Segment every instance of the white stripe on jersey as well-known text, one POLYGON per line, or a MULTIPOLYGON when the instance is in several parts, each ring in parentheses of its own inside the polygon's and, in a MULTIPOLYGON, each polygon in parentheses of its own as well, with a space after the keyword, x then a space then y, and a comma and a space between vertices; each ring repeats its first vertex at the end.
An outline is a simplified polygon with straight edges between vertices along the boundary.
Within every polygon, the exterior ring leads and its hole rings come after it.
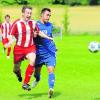
MULTIPOLYGON (((32 26, 34 30, 36 26, 36 21, 32 20, 30 21, 32 21, 32 26)), ((32 44, 34 44, 34 41, 32 39, 32 44)))
POLYGON ((9 23, 6 23, 7 27, 7 38, 9 37, 9 33, 8 35, 9 31, 9 23))
POLYGON ((3 29, 4 27, 3 31, 4 37, 2 38, 6 38, 6 34, 5 29, 6 31, 5 24, 4 22, 3 24, 3 29))
POLYGON ((32 25, 34 30, 36 26, 36 21, 32 20, 32 25))
MULTIPOLYGON (((36 26, 36 21, 32 20, 30 21, 32 21, 32 26, 34 30, 36 26)), ((32 41, 32 44, 34 44, 34 41, 32 41)))
POLYGON ((22 37, 22 27, 20 21, 17 22, 18 34, 18 38, 17 45, 21 46, 19 45, 21 45, 22 37))
POLYGON ((30 28, 28 24, 24 25, 26 26, 26 40, 24 46, 24 47, 28 47, 30 40, 30 34, 31 36, 30 28))

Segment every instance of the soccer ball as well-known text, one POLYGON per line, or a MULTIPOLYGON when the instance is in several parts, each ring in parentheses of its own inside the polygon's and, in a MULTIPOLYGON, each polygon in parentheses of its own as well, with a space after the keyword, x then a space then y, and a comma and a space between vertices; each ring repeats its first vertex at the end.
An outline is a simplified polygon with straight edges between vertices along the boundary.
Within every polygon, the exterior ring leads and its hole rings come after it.
POLYGON ((100 44, 98 42, 94 41, 92 42, 90 42, 88 46, 89 51, 95 53, 99 51, 100 44))

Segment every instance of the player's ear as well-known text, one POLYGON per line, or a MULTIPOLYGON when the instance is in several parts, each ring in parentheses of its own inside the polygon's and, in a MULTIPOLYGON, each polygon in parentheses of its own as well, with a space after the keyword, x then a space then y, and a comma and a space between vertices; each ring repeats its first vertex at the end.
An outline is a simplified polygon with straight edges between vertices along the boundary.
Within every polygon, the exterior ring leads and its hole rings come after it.
POLYGON ((22 13, 22 18, 24 15, 24 13, 22 13))
POLYGON ((43 13, 41 13, 41 18, 43 15, 43 13))
POLYGON ((24 12, 22 12, 22 17, 24 14, 24 12))

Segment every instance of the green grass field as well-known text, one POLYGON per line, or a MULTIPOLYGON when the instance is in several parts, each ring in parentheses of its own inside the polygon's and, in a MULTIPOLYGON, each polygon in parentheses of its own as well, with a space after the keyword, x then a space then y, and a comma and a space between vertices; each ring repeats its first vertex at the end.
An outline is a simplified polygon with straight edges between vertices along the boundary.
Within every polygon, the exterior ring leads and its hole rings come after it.
MULTIPOLYGON (((50 100, 100 100, 100 52, 94 54, 89 52, 88 49, 88 43, 95 40, 98 41, 100 41, 100 36, 67 36, 69 37, 64 36, 62 42, 59 38, 55 38, 55 41, 58 49, 57 56, 57 64, 55 72, 56 76, 56 79, 54 91, 54 97, 50 100)), ((0 100, 49 100, 48 97, 48 74, 46 68, 47 67, 43 67, 41 75, 41 80, 37 87, 31 90, 30 92, 22 90, 21 85, 23 84, 18 82, 16 77, 15 76, 12 71, 13 69, 13 57, 11 53, 11 58, 8 60, 7 61, 6 56, 2 53, 2 46, 0 42, 0 100)), ((21 68, 22 70, 22 75, 24 78, 24 75, 27 63, 29 62, 25 61, 22 64, 21 68)), ((32 76, 30 84, 32 83, 32 79, 33 81, 34 79, 32 76)))

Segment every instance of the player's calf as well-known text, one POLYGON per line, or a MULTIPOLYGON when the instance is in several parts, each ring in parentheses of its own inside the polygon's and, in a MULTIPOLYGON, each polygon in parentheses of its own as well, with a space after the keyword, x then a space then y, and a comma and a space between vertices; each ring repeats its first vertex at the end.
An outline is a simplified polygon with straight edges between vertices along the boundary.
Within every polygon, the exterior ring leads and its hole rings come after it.
POLYGON ((22 82, 22 79, 20 70, 17 71, 13 70, 13 71, 17 77, 19 82, 22 82))
POLYGON ((37 82, 41 81, 40 80, 40 73, 36 73, 35 75, 34 73, 34 77, 35 77, 37 82))
POLYGON ((15 73, 17 77, 19 82, 22 82, 22 79, 20 71, 16 71, 18 72, 13 72, 15 73))
POLYGON ((20 67, 21 62, 20 64, 20 62, 16 64, 15 63, 13 71, 17 77, 19 82, 22 82, 21 72, 20 67))

